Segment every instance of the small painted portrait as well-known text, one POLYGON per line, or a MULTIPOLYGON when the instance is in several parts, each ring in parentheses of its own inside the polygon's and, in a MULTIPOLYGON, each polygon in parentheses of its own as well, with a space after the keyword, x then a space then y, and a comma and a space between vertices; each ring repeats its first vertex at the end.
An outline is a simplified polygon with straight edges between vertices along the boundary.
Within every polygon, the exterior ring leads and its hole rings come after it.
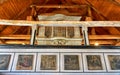
POLYGON ((56 70, 57 68, 57 59, 56 55, 41 55, 41 61, 40 65, 41 63, 40 68, 42 70, 56 70))
POLYGON ((102 63, 101 64, 101 59, 100 55, 87 55, 86 58, 87 58, 87 62, 88 70, 103 70, 102 63))
POLYGON ((11 55, 0 55, 0 70, 8 70, 8 66, 9 66, 11 55))
POLYGON ((79 63, 79 56, 77 55, 64 55, 64 70, 80 70, 79 63))
POLYGON ((32 70, 33 68, 33 60, 34 56, 32 55, 19 55, 18 58, 16 69, 17 70, 32 70))
POLYGON ((120 55, 108 55, 108 59, 110 64, 111 70, 120 70, 120 55))

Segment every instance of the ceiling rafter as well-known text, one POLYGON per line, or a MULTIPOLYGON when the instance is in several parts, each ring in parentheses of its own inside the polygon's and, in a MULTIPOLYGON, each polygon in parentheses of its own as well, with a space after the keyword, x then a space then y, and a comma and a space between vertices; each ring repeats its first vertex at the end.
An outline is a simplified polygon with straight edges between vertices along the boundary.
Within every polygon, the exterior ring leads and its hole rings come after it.
MULTIPOLYGON (((95 7, 93 7, 93 5, 87 0, 86 0, 90 5, 96 12, 101 14, 101 16, 105 18, 107 21, 107 18, 103 16, 101 12, 95 9, 95 7)), ((112 29, 115 33, 111 32, 111 29, 108 31, 112 34, 116 34, 117 33, 120 34, 120 31, 117 30, 117 28, 112 28, 112 29)))
MULTIPOLYGON (((17 14, 17 15, 12 18, 9 18, 13 20, 18 18, 20 16, 28 9, 29 9, 29 5, 28 7, 22 8, 24 9, 17 14)), ((3 26, 5 27, 1 30, 1 34, 2 32, 2 31, 6 29, 8 26, 3 26)), ((21 27, 18 27, 15 31, 10 34, 14 34, 17 30, 17 29, 21 27)), ((30 6, 33 2, 33 0, 32 0, 30 4, 29 4, 30 6)), ((12 4, 12 3, 11 2, 11 4, 12 4)))
MULTIPOLYGON (((66 5, 73 5, 70 1, 66 0, 68 1, 64 0, 62 0, 62 3, 66 5)), ((81 20, 83 21, 84 20, 84 16, 88 14, 87 13, 85 10, 81 20)), ((74 7, 74 9, 70 8, 72 9, 67 9, 70 13, 70 10, 74 11, 77 9, 77 11, 79 11, 78 9, 80 8, 76 8, 76 9, 74 7)), ((76 5, 77 5, 77 4, 76 3, 76 5)), ((79 5, 79 4, 78 3, 78 5, 79 5)), ((81 5, 82 5, 82 4, 81 3, 81 5)), ((84 5, 84 4, 83 3, 83 5, 84 5)), ((87 5, 86 6, 87 8, 87 5)), ((79 12, 79 13, 80 13, 81 12, 79 12)))
POLYGON ((120 1, 118 0, 107 0, 110 2, 118 6, 120 6, 120 1))
MULTIPOLYGON (((50 1, 48 0, 44 0, 44 3, 41 4, 44 5, 48 3, 50 1)), ((38 13, 44 10, 40 10, 43 8, 36 10, 37 12, 38 13)), ((49 9, 47 9, 43 11, 45 11, 45 12, 49 9)), ((32 6, 31 4, 30 8, 32 6)))
POLYGON ((96 12, 106 20, 108 20, 108 18, 107 18, 99 11, 87 0, 86 1, 92 9, 96 12))
POLYGON ((120 35, 120 32, 117 28, 113 27, 104 27, 104 29, 108 30, 109 33, 113 35, 120 35))

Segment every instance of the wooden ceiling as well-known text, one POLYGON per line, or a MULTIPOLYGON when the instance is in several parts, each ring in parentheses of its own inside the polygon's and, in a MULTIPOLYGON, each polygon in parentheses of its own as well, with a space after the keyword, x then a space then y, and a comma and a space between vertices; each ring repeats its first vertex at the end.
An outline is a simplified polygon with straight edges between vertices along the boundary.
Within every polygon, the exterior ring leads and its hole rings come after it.
MULTIPOLYGON (((86 21, 86 18, 89 17, 94 21, 120 21, 120 0, 0 0, 0 19, 13 20, 30 20, 26 17, 29 16, 34 16, 32 12, 31 4, 32 5, 40 6, 44 6, 45 7, 37 8, 36 9, 37 15, 43 15, 57 14, 62 14, 74 16, 82 16, 82 21, 86 21), (71 6, 72 8, 68 7, 70 8, 65 7, 63 8, 51 8, 54 6, 62 6, 60 5, 65 6, 71 6), (77 8, 73 7, 76 5, 80 6, 82 7, 77 8)), ((18 36, 17 37, 25 35, 30 35, 30 27, 20 26, 12 26, 0 25, 0 37, 2 37, 1 41, 0 42, 3 44, 7 44, 8 41, 13 41, 13 40, 18 42, 19 41, 23 41, 23 43, 26 41, 30 40, 28 39, 25 40, 21 39, 7 39, 7 38, 3 39, 3 37, 7 37, 7 35, 9 35, 8 38, 10 37, 16 38, 14 37, 18 36)), ((109 35, 109 37, 110 38, 110 36, 116 36, 117 34, 117 38, 120 34, 120 28, 112 27, 99 27, 93 28, 89 28, 88 32, 90 36, 96 35, 99 37, 98 35, 102 35, 107 36, 106 39, 109 35)), ((120 44, 118 44, 120 41, 120 39, 116 38, 112 39, 109 39, 110 40, 102 39, 97 40, 99 43, 99 41, 104 45, 120 45, 120 44)), ((95 43, 96 39, 91 39, 91 42, 95 43)))

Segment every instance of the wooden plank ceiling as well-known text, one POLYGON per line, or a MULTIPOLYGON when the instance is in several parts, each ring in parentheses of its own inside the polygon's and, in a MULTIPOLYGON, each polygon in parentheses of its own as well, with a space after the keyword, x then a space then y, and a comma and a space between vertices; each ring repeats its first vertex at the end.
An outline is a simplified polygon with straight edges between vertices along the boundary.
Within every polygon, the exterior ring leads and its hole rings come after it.
MULTIPOLYGON (((26 17, 29 16, 34 16, 34 18, 36 14, 39 15, 46 15, 57 14, 62 14, 76 16, 82 16, 82 21, 86 21, 87 19, 87 17, 89 17, 94 21, 120 21, 120 0, 0 0, 0 19, 15 20, 33 20, 26 17), (35 9, 37 13, 35 14, 32 12, 31 5, 44 6, 44 7, 39 8, 35 8, 35 9), (77 8, 71 7, 74 6, 75 5, 86 5, 81 7, 77 8), (58 6, 62 5, 64 7, 62 8, 53 8, 54 5, 58 6), (72 6, 70 7, 72 8, 68 8, 65 6, 72 6), (88 9, 89 8, 91 9, 88 9)), ((104 39, 98 39, 100 40, 94 39, 90 39, 91 43, 93 43, 96 41, 97 41, 104 45, 120 45, 119 43, 120 41, 119 39, 115 39, 120 35, 120 28, 110 27, 97 27, 95 28, 89 28, 89 35, 94 37, 98 38, 99 37, 98 35, 102 35, 104 36, 104 39), (110 35, 114 36, 118 35, 116 38, 107 40, 105 38, 111 38, 110 35), (92 36, 94 35, 96 36, 92 36), (108 41, 110 42, 107 42, 108 41)), ((0 25, 0 37, 2 37, 1 41, 0 42, 3 44, 8 43, 6 42, 14 40, 18 42, 19 41, 23 41, 22 43, 29 40, 30 39, 20 40, 22 39, 10 39, 9 40, 9 36, 11 38, 11 36, 14 38, 15 38, 15 34, 17 38, 19 34, 20 35, 30 35, 30 27, 12 26, 10 26, 0 25), (7 37, 8 34, 8 40, 7 38, 4 38, 3 40, 3 37, 7 37)))

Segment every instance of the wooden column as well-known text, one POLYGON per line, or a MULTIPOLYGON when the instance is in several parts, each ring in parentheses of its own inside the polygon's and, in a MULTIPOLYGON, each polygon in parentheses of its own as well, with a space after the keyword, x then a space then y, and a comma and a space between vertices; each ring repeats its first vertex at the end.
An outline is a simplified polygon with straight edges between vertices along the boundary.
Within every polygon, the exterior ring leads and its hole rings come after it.
POLYGON ((87 16, 85 20, 86 21, 92 21, 92 14, 91 7, 88 6, 87 16))
MULTIPOLYGON (((32 30, 30 42, 31 45, 35 45, 34 44, 36 40, 36 35, 37 29, 37 25, 33 25, 32 28, 32 30)), ((37 16, 36 6, 32 6, 31 9, 32 7, 31 14, 31 20, 36 20, 37 16)))
POLYGON ((84 40, 84 45, 89 45, 89 41, 88 34, 88 28, 85 26, 83 26, 82 29, 84 40))
POLYGON ((32 7, 31 15, 33 20, 37 20, 36 19, 38 15, 37 16, 36 6, 32 6, 31 9, 32 7))
POLYGON ((34 45, 35 41, 36 31, 37 26, 35 25, 33 25, 32 28, 32 32, 30 41, 30 45, 34 45))

